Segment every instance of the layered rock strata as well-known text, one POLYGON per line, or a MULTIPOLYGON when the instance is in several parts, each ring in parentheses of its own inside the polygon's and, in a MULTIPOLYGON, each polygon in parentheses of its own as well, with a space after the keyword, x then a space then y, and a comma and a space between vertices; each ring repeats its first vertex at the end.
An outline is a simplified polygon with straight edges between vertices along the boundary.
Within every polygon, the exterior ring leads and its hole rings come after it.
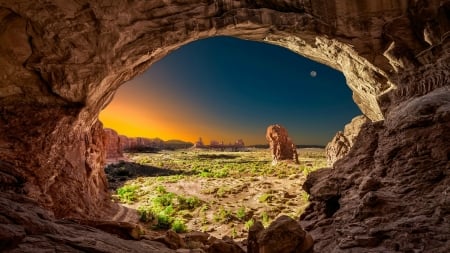
POLYGON ((316 242, 315 249, 320 252, 396 252, 449 252, 448 177, 448 132, 448 105, 432 104, 438 91, 441 97, 448 98, 450 50, 450 0, 350 1, 325 0, 305 1, 278 0, 258 1, 187 0, 183 1, 101 1, 91 0, 69 1, 46 0, 28 1, 0 0, 0 166, 0 185, 2 192, 11 191, 33 198, 41 206, 54 212, 57 217, 102 217, 110 205, 103 167, 105 148, 97 115, 108 104, 121 84, 139 74, 170 52, 192 41, 213 36, 225 35, 275 44, 342 71, 353 94, 354 101, 373 123, 361 131, 348 155, 336 162, 333 171, 325 170, 312 174, 306 183, 312 202, 302 219, 305 229, 310 231, 316 242))
POLYGON ((310 195, 309 199, 311 203, 301 217, 301 223, 305 230, 310 232, 315 240, 315 249, 320 252, 447 252, 450 248, 450 126, 450 87, 446 87, 434 91, 422 97, 411 99, 389 113, 385 121, 364 124, 348 155, 337 161, 332 169, 321 169, 309 175, 303 187, 310 195))

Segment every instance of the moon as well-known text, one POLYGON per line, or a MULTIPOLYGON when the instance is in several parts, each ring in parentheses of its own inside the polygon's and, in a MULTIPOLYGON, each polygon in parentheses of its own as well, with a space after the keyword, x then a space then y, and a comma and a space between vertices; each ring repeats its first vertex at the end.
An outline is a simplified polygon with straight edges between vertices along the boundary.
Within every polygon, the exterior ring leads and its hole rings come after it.
POLYGON ((316 77, 317 76, 317 72, 313 70, 313 71, 310 72, 310 76, 312 77, 316 77))

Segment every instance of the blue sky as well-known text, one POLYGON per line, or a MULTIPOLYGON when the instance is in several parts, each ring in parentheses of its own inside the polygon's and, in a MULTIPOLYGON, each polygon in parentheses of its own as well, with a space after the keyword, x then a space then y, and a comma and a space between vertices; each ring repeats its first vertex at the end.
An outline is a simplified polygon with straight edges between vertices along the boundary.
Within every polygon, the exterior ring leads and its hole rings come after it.
POLYGON ((112 102, 100 116, 106 127, 116 128, 120 133, 133 136, 160 137, 164 139, 182 139, 194 142, 200 136, 206 141, 215 140, 229 142, 242 138, 248 144, 265 143, 265 130, 268 125, 277 123, 285 126, 296 144, 315 144, 324 145, 355 116, 362 114, 351 98, 351 92, 342 73, 317 62, 312 61, 281 47, 263 43, 243 40, 229 37, 215 37, 190 43, 171 53, 151 66, 149 70, 122 86, 112 102), (117 126, 121 119, 128 128, 117 126), (122 113, 127 110, 133 113, 122 113))

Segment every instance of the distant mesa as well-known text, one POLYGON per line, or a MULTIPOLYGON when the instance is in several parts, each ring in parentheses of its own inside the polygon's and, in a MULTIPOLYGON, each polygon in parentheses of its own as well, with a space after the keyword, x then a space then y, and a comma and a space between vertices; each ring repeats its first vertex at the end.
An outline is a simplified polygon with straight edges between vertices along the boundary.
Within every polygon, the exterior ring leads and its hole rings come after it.
POLYGON ((199 139, 194 143, 193 148, 204 149, 209 149, 225 151, 226 150, 237 151, 241 151, 245 149, 245 144, 243 140, 241 139, 236 140, 234 144, 232 143, 226 144, 222 141, 220 142, 213 140, 211 140, 209 145, 205 145, 201 137, 199 137, 199 139))
POLYGON ((269 143, 270 148, 272 156, 272 164, 276 164, 282 160, 289 160, 294 162, 298 164, 299 163, 298 159, 298 155, 296 146, 289 137, 286 129, 278 124, 270 125, 267 129, 266 134, 266 138, 269 143))
POLYGON ((124 158, 123 152, 154 152, 165 149, 170 150, 183 149, 192 147, 193 143, 179 140, 172 140, 164 141, 158 138, 130 137, 118 134, 115 130, 107 128, 103 129, 104 134, 103 138, 105 146, 106 152, 106 160, 112 161, 124 158))

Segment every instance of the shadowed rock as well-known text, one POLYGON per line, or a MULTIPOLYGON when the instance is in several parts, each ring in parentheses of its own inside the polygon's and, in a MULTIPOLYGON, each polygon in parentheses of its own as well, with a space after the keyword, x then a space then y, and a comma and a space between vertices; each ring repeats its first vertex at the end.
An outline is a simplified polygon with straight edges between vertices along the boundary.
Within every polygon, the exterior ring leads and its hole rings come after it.
POLYGON ((257 222, 250 230, 248 241, 248 253, 312 253, 313 245, 314 243, 311 236, 303 230, 299 222, 287 216, 280 216, 270 224, 268 228, 264 229, 261 224, 257 222))
MULTIPOLYGON (((303 1, 283 0, 251 1, 216 1, 202 0, 170 1, 102 1, 90 0, 68 1, 46 0, 26 1, 0 0, 0 174, 2 197, 7 190, 20 193, 37 201, 40 206, 53 211, 56 217, 105 217, 111 207, 104 171, 105 150, 101 124, 97 122, 98 113, 110 102, 119 86, 145 70, 170 52, 194 40, 220 35, 225 35, 275 44, 342 71, 353 94, 353 100, 373 123, 364 126, 347 155, 334 163, 334 169, 314 172, 307 188, 312 202, 302 217, 302 225, 313 235, 317 252, 447 252, 450 247, 449 172, 449 113, 450 51, 450 0, 384 1, 340 1, 325 0, 303 1)), ((1 220, 2 241, 6 237, 8 247, 14 251, 34 252, 38 249, 62 251, 72 250, 102 252, 133 251, 124 241, 78 224, 50 225, 41 230, 32 230, 33 224, 42 222, 38 215, 29 215, 27 219, 11 223, 9 218, 1 220), (53 229, 65 233, 65 237, 53 236, 53 229), (103 243, 104 249, 98 249, 98 243, 103 243)), ((15 210, 36 208, 12 198, 15 210)), ((7 208, 0 213, 15 214, 7 208)), ((139 244, 137 250, 144 250, 145 245, 139 244)))

